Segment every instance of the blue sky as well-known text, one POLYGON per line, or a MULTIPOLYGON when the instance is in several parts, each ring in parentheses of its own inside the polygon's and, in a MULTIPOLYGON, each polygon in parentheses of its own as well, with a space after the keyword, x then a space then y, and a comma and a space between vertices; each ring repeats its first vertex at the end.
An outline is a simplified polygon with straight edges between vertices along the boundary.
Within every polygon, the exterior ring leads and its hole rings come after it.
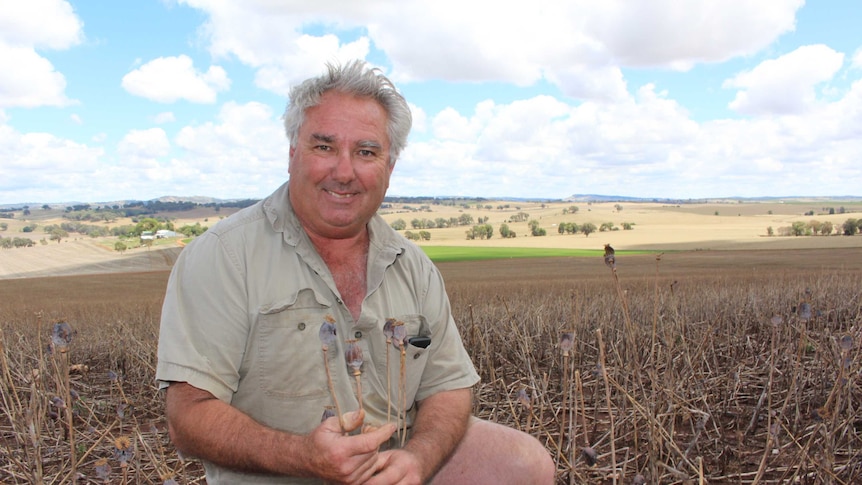
POLYGON ((168 195, 261 199, 287 179, 287 143, 280 122, 289 86, 321 71, 325 62, 363 58, 384 70, 404 93, 414 111, 414 130, 392 178, 389 195, 563 198, 582 193, 675 198, 862 195, 862 2, 856 1, 643 0, 502 2, 481 0, 318 2, 255 0, 141 0, 124 2, 45 0, 0 2, 0 204, 147 199, 168 195))

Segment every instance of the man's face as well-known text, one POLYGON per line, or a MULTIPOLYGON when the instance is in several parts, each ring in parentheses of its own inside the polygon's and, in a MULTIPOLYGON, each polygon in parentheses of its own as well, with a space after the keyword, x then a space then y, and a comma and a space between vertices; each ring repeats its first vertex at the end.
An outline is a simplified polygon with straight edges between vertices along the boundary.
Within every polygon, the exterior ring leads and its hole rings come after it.
POLYGON ((313 235, 325 238, 338 239, 352 237, 360 233, 381 204, 388 186, 392 168, 389 164, 389 138, 387 132, 388 114, 377 101, 369 98, 361 98, 335 91, 329 91, 323 94, 318 105, 307 110, 298 138, 290 149, 289 177, 289 192, 292 205, 304 228, 313 235))

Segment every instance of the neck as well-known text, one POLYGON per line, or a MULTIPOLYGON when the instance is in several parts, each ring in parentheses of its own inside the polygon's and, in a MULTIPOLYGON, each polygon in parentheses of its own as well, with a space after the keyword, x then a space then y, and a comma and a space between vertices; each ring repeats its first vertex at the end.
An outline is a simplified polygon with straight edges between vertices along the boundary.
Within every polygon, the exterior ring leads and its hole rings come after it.
POLYGON ((358 254, 367 254, 370 238, 366 227, 361 232, 354 236, 336 239, 323 237, 306 231, 313 245, 324 261, 328 263, 341 260, 354 258, 358 254))

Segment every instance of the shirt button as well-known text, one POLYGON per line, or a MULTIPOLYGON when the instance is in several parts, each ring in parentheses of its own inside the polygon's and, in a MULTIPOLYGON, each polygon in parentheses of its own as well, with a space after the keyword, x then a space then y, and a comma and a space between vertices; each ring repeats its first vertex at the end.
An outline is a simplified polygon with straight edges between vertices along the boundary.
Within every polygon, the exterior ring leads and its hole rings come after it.
POLYGON ((300 322, 297 326, 297 328, 301 331, 305 330, 306 326, 307 325, 303 322, 300 322))
POLYGON ((362 336, 362 332, 360 331, 356 331, 354 335, 354 336, 356 339, 360 339, 362 336))
POLYGON ((414 360, 419 358, 421 356, 421 352, 418 352, 413 356, 414 360))
POLYGON ((343 304, 343 302, 341 298, 336 298, 337 303, 339 304, 343 304))

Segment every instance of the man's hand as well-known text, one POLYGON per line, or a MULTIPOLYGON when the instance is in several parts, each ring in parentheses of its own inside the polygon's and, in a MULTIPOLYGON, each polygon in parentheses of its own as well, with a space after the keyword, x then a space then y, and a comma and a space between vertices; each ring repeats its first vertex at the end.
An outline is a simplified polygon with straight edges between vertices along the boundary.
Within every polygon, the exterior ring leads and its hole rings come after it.
MULTIPOLYGON (((331 482, 350 484, 367 482, 383 465, 378 455, 379 446, 388 440, 396 429, 394 424, 388 424, 366 433, 350 436, 343 436, 337 417, 331 417, 325 421, 306 437, 305 458, 313 475, 331 482)), ((364 412, 356 411, 344 414, 345 431, 351 432, 363 424, 364 412)))
MULTIPOLYGON (((171 384, 167 391, 166 410, 171 437, 177 449, 188 455, 204 459, 233 470, 281 475, 323 478, 331 482, 351 484, 366 481, 383 466, 377 451, 380 445, 388 440, 395 431, 395 425, 390 423, 368 433, 349 436, 343 434, 337 416, 327 419, 306 436, 292 434, 262 425, 237 409, 215 398, 211 393, 182 382, 171 384)), ((353 431, 362 424, 364 413, 356 411, 343 415, 347 431, 353 431)))
POLYGON ((378 460, 381 471, 366 482, 366 485, 388 485, 392 484, 407 485, 420 485, 422 481, 421 473, 422 465, 417 458, 412 452, 402 449, 380 452, 378 460))

